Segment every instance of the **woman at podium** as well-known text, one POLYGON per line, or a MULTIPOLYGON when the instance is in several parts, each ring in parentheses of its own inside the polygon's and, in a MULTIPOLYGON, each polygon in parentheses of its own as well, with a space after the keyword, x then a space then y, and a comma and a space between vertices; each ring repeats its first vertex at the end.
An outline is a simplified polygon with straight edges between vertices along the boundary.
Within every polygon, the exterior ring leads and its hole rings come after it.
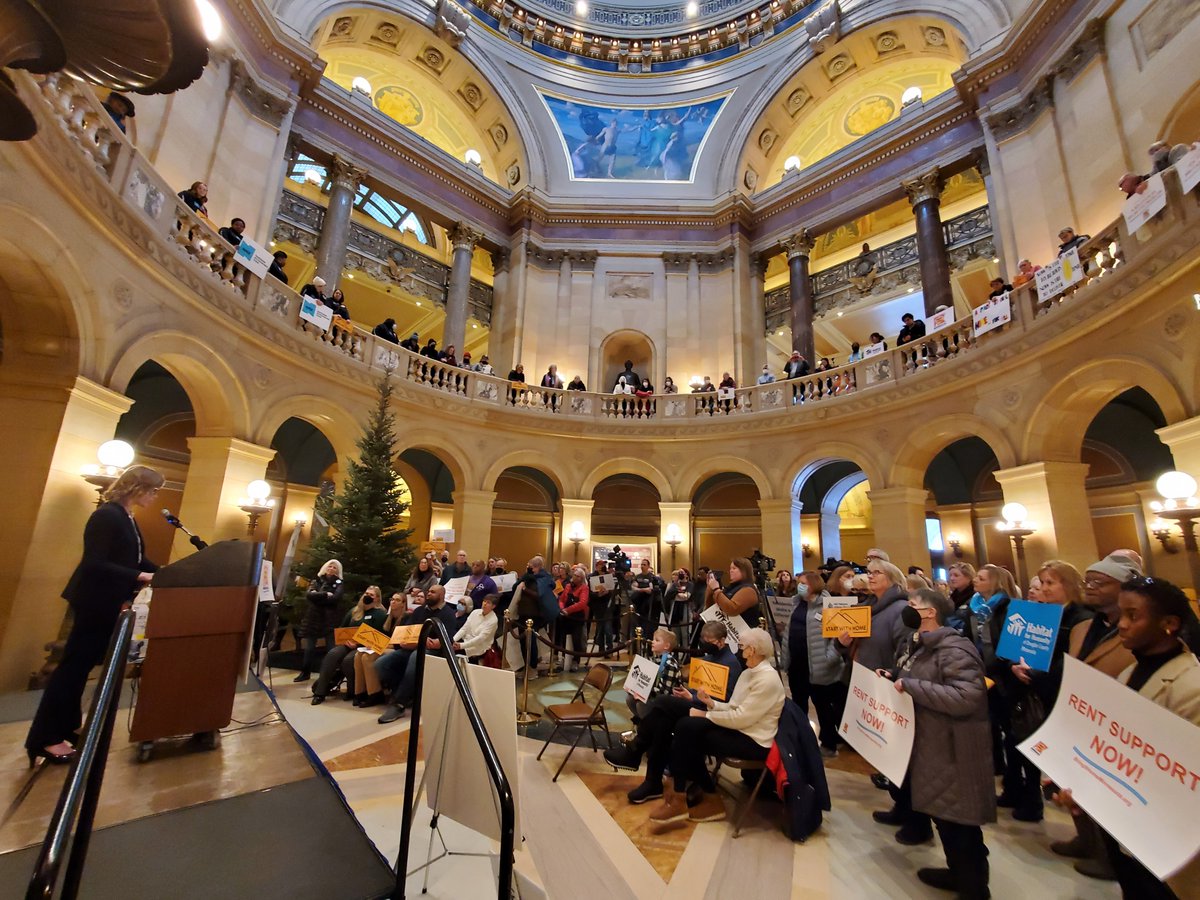
POLYGON ((144 542, 132 511, 153 504, 165 478, 156 470, 139 465, 130 467, 102 494, 102 502, 90 517, 84 529, 82 558, 62 594, 69 604, 74 617, 61 662, 50 677, 25 742, 31 769, 39 757, 57 765, 69 762, 75 755, 73 744, 82 723, 81 699, 90 669, 102 662, 121 609, 131 601, 136 591, 149 582, 158 567, 144 557, 144 542))

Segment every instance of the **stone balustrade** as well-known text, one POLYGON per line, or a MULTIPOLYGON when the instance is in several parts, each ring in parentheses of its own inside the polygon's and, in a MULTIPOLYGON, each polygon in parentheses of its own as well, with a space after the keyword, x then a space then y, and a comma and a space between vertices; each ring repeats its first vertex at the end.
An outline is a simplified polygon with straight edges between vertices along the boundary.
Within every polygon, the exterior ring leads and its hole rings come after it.
POLYGON ((957 320, 913 343, 859 361, 795 379, 734 389, 731 396, 719 392, 664 395, 647 397, 543 388, 452 366, 410 352, 340 319, 326 332, 300 318, 301 296, 275 278, 259 278, 236 261, 234 249, 219 236, 213 225, 190 210, 117 130, 104 124, 107 117, 91 90, 59 74, 38 78, 21 74, 28 85, 36 85, 66 135, 132 212, 153 224, 160 238, 192 266, 197 277, 210 280, 236 300, 236 319, 263 324, 252 331, 265 340, 277 332, 279 345, 288 345, 287 337, 318 347, 331 358, 357 369, 367 380, 388 371, 415 389, 530 417, 592 420, 616 427, 676 422, 694 425, 697 420, 802 416, 855 395, 919 378, 930 369, 941 369, 978 350, 1001 346, 1013 336, 1038 328, 1060 309, 1075 308, 1103 294, 1102 282, 1122 267, 1134 263, 1157 232, 1193 215, 1185 211, 1176 175, 1167 173, 1168 209, 1132 237, 1120 219, 1095 236, 1080 250, 1087 267, 1083 279, 1055 297, 1039 298, 1032 282, 1012 293, 1012 321, 977 337, 970 318, 957 320))

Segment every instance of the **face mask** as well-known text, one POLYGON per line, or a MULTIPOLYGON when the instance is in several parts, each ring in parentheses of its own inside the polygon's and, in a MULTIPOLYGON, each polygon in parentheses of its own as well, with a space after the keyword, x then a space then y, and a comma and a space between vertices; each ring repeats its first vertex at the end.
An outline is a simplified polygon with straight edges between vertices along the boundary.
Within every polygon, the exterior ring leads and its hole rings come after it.
POLYGON ((901 611, 901 619, 906 628, 917 629, 920 627, 923 618, 918 610, 910 606, 905 606, 901 611))
POLYGON ((703 653, 707 655, 715 655, 720 649, 718 645, 712 642, 702 641, 699 646, 703 653))

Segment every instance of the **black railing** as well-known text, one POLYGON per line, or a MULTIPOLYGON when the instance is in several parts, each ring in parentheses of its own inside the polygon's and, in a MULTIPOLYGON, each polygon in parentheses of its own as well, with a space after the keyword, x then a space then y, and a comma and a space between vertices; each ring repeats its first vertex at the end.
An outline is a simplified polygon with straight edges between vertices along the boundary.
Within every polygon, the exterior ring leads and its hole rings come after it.
POLYGON ((134 622, 133 610, 125 610, 120 616, 112 637, 79 747, 60 795, 26 892, 26 900, 47 900, 54 895, 63 859, 70 844, 61 898, 71 900, 77 896, 86 859, 125 675, 134 622))
POLYGON ((399 852, 396 864, 396 882, 394 898, 404 900, 415 798, 416 763, 418 756, 421 705, 427 652, 427 639, 436 627, 452 679, 463 705, 499 800, 501 833, 498 866, 498 900, 510 900, 515 841, 515 807, 511 787, 462 672, 452 657, 450 636, 444 624, 434 617, 425 621, 418 637, 414 703, 411 709, 411 720, 405 779, 404 803, 399 852))

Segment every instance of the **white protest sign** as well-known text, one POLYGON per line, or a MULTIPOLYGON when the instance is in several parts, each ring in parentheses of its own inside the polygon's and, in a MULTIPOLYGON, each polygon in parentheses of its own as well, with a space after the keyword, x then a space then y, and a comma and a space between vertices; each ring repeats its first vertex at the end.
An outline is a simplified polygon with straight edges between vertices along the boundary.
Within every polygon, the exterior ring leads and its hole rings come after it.
POLYGON ((445 601, 448 605, 457 603, 457 601, 466 595, 470 576, 462 576, 449 579, 444 586, 445 588, 445 601))
POLYGON ((740 643, 740 635, 748 632, 751 628, 740 615, 731 617, 722 611, 716 604, 705 609, 700 618, 705 622, 718 621, 725 625, 727 629, 727 644, 732 653, 737 653, 740 643))
POLYGON ((272 603, 275 599, 273 589, 273 564, 271 560, 263 560, 261 565, 258 595, 258 602, 272 603))
POLYGON ((328 329, 332 322, 332 312, 329 307, 319 304, 314 298, 302 296, 299 317, 303 320, 315 325, 324 331, 328 329))
POLYGON ((855 662, 839 734, 868 762, 895 784, 903 783, 912 751, 914 731, 914 705, 910 695, 896 691, 894 682, 855 662))
POLYGON ((733 400, 735 395, 735 390, 731 388, 719 388, 717 392, 718 399, 723 400, 733 400))
POLYGON ((1200 788, 1200 728, 1080 661, 1066 655, 1062 685, 1055 705, 1043 726, 1017 748, 1062 788, 1070 789, 1075 802, 1106 831, 1161 880, 1171 876, 1200 850, 1200 831, 1195 824, 1200 788))
POLYGON ((1132 234, 1144 225, 1154 216, 1165 209, 1167 200, 1165 187, 1161 174, 1154 174, 1139 186, 1140 190, 1126 199, 1122 212, 1128 231, 1132 234))
POLYGON ((630 666, 627 677, 624 683, 624 690, 636 699, 645 702, 649 696, 657 677, 659 665, 649 658, 638 655, 634 659, 630 666))
POLYGON ((841 608, 857 606, 860 602, 859 597, 849 596, 832 596, 826 598, 823 604, 824 608, 841 608))
POLYGON ((1039 302, 1045 302, 1064 292, 1066 288, 1082 279, 1084 275, 1077 248, 1074 248, 1036 272, 1035 277, 1039 302))
POLYGON ((515 587, 517 576, 516 572, 504 573, 506 574, 492 576, 497 588, 498 592, 503 593, 513 590, 515 587))
POLYGON ((455 531, 452 527, 448 529, 435 529, 432 533, 432 539, 436 541, 439 540, 447 544, 455 542, 455 531))
POLYGON ((601 575, 592 575, 589 579, 589 585, 592 590, 596 590, 602 588, 611 591, 615 589, 616 582, 615 575, 607 574, 601 575))
POLYGON ((770 606, 777 626, 785 626, 789 623, 798 599, 796 595, 785 597, 769 594, 767 600, 770 606))
POLYGON ((974 334, 978 336, 1006 324, 1011 321, 1011 299, 1010 292, 1006 292, 973 309, 973 322, 974 334))
POLYGON ((1194 147, 1191 151, 1175 163, 1174 167, 1180 180, 1182 189, 1185 194, 1191 192, 1200 182, 1200 149, 1194 147))
POLYGON ((885 352, 885 346, 883 342, 872 344, 867 346, 861 350, 861 355, 863 359, 866 359, 885 352))
POLYGON ((235 261, 241 264, 254 274, 260 277, 265 277, 273 260, 273 254, 265 248, 255 244, 243 236, 242 240, 235 249, 235 261))
POLYGON ((954 311, 951 307, 936 313, 932 316, 925 319, 926 331, 928 335, 932 333, 947 327, 954 323, 954 311))

